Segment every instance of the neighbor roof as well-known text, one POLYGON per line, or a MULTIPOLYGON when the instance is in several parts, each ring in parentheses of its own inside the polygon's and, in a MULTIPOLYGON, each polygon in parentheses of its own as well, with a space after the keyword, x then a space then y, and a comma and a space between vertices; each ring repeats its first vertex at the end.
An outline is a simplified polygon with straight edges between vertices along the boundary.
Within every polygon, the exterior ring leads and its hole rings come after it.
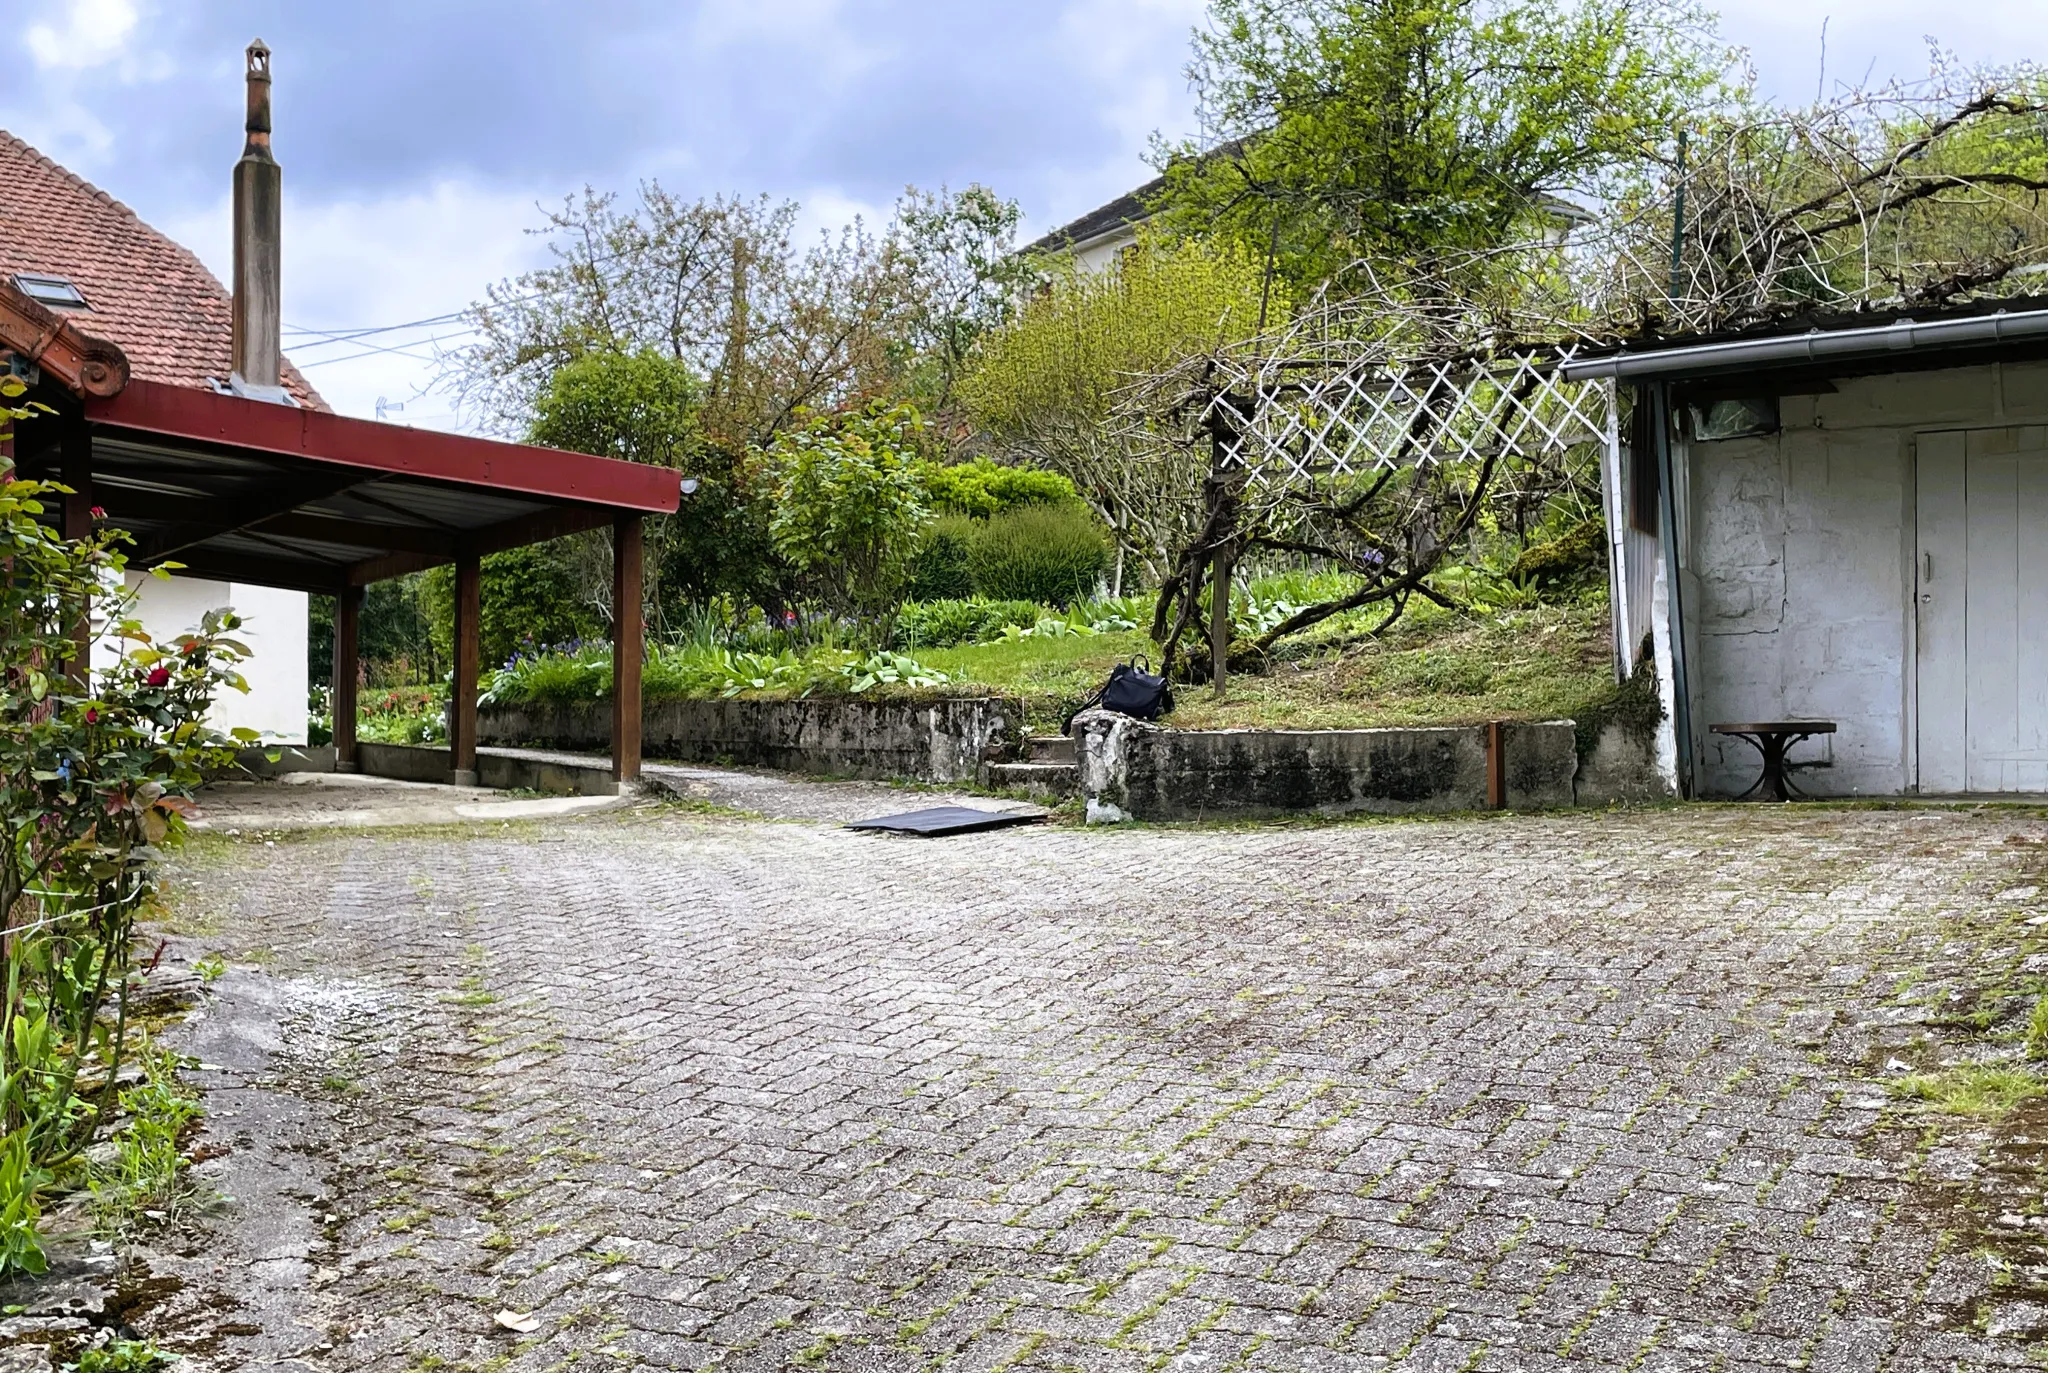
MULTIPOLYGON (((0 281, 22 273, 66 278, 82 292, 89 308, 62 312, 82 333, 114 343, 126 354, 134 378, 182 387, 209 389, 231 373, 231 295, 191 252, 141 220, 131 209, 4 130, 0 130, 0 281)), ((324 411, 328 406, 288 359, 281 378, 288 392, 303 406, 324 411)))
MULTIPOLYGON (((1123 230, 1137 228, 1153 216, 1157 202, 1167 183, 1163 174, 1030 243, 1023 251, 1048 253, 1084 249, 1123 230)), ((1555 195, 1541 194, 1537 203, 1551 218, 1569 226, 1590 222, 1596 217, 1586 209, 1555 195)), ((1232 155, 1246 143, 1244 137, 1229 140, 1202 154, 1203 162, 1232 155)))

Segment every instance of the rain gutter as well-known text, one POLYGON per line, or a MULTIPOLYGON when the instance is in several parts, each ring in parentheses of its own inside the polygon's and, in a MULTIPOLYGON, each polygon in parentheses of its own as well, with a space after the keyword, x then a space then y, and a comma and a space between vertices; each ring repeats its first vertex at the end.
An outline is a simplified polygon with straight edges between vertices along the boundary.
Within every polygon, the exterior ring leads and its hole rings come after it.
POLYGON ((1764 337, 1685 346, 1638 353, 1624 353, 1567 362, 1559 368, 1563 380, 1668 378, 1765 366, 1885 356, 1889 353, 1963 347, 2048 338, 2048 308, 1925 322, 1903 319, 1887 325, 1828 331, 1816 328, 1800 335, 1764 337))

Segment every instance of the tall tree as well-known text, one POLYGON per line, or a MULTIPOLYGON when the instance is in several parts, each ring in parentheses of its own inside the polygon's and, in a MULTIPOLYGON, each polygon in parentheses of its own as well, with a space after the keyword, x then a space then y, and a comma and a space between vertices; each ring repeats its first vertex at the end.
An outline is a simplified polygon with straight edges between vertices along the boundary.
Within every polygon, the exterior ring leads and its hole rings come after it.
POLYGON ((1300 290, 1340 278, 1353 261, 1414 262, 1497 247, 1542 226, 1547 195, 1595 191, 1604 175, 1655 150, 1712 84, 1726 59, 1708 44, 1709 21, 1686 0, 1213 0, 1210 26, 1197 33, 1189 77, 1198 97, 1204 136, 1156 149, 1166 166, 1165 223, 1180 231, 1222 235, 1263 259, 1300 290))
POLYGON ((601 351, 633 355, 648 350, 685 365, 701 382, 696 412, 705 441, 738 452, 768 444, 802 412, 849 408, 886 396, 910 396, 929 411, 944 411, 964 361, 980 334, 1003 318, 1026 269, 1013 253, 1018 207, 977 185, 956 193, 907 190, 879 232, 857 221, 804 247, 792 240, 798 208, 793 202, 718 198, 685 201, 650 181, 631 204, 589 189, 550 214, 543 230, 555 262, 496 286, 469 313, 480 340, 450 359, 458 393, 508 433, 525 429, 554 373, 576 358, 601 351))

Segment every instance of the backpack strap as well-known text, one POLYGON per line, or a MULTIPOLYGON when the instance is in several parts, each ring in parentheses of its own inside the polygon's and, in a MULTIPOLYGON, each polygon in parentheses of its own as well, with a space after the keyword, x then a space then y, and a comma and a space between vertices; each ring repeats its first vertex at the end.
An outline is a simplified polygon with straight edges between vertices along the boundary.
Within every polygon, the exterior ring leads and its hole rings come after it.
POLYGON ((1106 684, 1104 688, 1099 688, 1067 714, 1063 720, 1061 734, 1066 735, 1070 734, 1073 721, 1079 714, 1100 703, 1106 689, 1106 684))

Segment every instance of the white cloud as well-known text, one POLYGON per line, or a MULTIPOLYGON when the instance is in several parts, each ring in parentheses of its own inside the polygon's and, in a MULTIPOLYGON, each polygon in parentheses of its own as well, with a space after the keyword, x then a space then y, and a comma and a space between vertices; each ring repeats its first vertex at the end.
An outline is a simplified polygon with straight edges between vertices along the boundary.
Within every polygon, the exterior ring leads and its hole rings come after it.
POLYGON ((30 26, 24 35, 30 52, 39 67, 80 69, 98 66, 121 56, 139 18, 133 0, 70 0, 69 13, 61 26, 46 23, 30 26))
MULTIPOLYGON (((459 322, 443 319, 479 299, 490 285, 541 263, 546 248, 526 231, 541 222, 534 195, 445 181, 423 190, 385 198, 318 203, 293 195, 287 168, 283 241, 286 350, 337 412, 373 418, 380 395, 405 407, 388 418, 426 428, 465 428, 449 394, 435 389, 436 351, 460 347, 469 337, 459 322), (323 338, 309 331, 342 334, 403 324, 413 325, 354 339, 323 338)), ((232 248, 228 200, 224 197, 208 209, 158 226, 196 253, 225 283, 231 274, 232 248)))

